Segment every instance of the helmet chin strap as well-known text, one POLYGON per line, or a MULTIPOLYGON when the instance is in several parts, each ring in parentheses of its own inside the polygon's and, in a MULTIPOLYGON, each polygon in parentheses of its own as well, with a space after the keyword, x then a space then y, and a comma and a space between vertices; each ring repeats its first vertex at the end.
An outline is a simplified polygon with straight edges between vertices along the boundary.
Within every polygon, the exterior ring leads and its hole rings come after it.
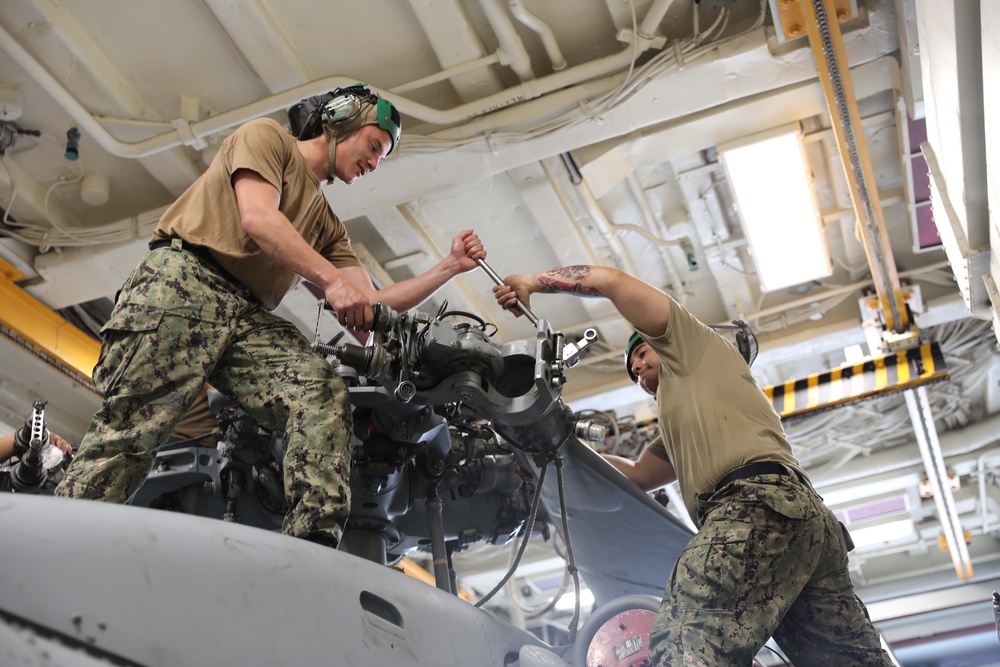
POLYGON ((336 170, 336 157, 337 137, 330 126, 324 126, 324 133, 328 140, 328 173, 327 184, 332 184, 336 177, 335 168, 336 170))
POLYGON ((336 178, 335 169, 335 161, 336 145, 342 140, 354 132, 369 124, 378 125, 375 105, 368 104, 354 120, 346 123, 324 124, 323 131, 329 142, 328 155, 328 185, 336 178))

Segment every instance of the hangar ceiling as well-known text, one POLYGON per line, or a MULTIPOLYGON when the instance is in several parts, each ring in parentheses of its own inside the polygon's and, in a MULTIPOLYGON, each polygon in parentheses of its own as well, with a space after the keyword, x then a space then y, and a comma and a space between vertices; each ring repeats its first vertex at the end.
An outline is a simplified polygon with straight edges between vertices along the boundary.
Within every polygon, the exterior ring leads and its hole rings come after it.
MULTIPOLYGON (((403 115, 403 142, 375 173, 350 187, 336 183, 325 190, 377 283, 403 280, 434 265, 459 230, 474 228, 486 243, 491 267, 501 275, 583 263, 617 266, 669 292, 706 323, 746 320, 757 332, 761 353, 752 370, 761 386, 777 386, 846 365, 845 347, 877 356, 880 273, 888 266, 906 297, 910 342, 937 343, 949 370, 947 379, 926 386, 925 422, 903 394, 882 395, 785 422, 796 452, 834 509, 910 518, 915 528, 908 536, 857 549, 850 561, 857 585, 889 639, 917 664, 944 664, 933 656, 955 649, 927 625, 947 614, 946 629, 982 643, 990 617, 982 590, 998 587, 1000 363, 997 356, 1000 225, 988 210, 996 198, 1000 144, 983 119, 998 113, 997 92, 982 83, 1000 76, 1000 10, 991 3, 953 0, 837 0, 842 56, 870 191, 884 225, 879 245, 866 244, 840 134, 845 123, 830 108, 810 36, 782 0, 370 0, 360 2, 225 0, 8 0, 0 4, 0 252, 12 285, 86 332, 99 327, 121 282, 145 251, 149 230, 165 207, 198 177, 227 133, 244 120, 268 114, 284 123, 284 110, 301 98, 362 80, 393 100, 403 115), (829 276, 764 292, 718 148, 782 126, 798 129, 830 259, 829 276), (974 575, 964 579, 940 539, 946 524, 934 500, 920 493, 927 470, 916 435, 922 422, 936 434, 974 575), (920 597, 946 588, 959 591, 945 605, 920 597)), ((648 416, 648 401, 630 385, 619 363, 628 329, 605 301, 541 296, 531 309, 571 338, 596 327, 599 343, 569 375, 564 395, 577 410, 617 410, 620 420, 648 416)), ((48 400, 51 427, 78 441, 99 400, 83 383, 4 337, 0 338, 0 420, 13 429, 38 397, 48 400)), ((479 270, 444 287, 423 309, 434 313, 443 301, 496 323, 500 341, 531 337, 531 326, 496 309, 489 277, 479 270)), ((316 299, 301 285, 279 309, 310 333, 316 325, 316 299)), ((462 562, 472 583, 501 568, 462 562)), ((633 452, 642 441, 640 428, 611 447, 633 452)), ((792 257, 799 248, 778 242, 778 249, 792 257)), ((861 517, 858 529, 885 520, 861 517)), ((5 295, 0 312, 15 308, 5 295)))

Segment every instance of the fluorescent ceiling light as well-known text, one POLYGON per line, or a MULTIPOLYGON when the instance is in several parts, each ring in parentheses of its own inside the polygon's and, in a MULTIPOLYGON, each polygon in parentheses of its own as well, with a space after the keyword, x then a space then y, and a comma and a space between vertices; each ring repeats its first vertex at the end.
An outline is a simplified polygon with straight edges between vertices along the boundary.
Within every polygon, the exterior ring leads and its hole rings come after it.
POLYGON ((832 269, 821 227, 819 214, 798 126, 794 124, 718 146, 719 155, 725 169, 756 267, 762 291, 772 291, 829 276, 832 269))
POLYGON ((913 520, 906 518, 862 528, 851 528, 850 533, 856 547, 862 547, 885 543, 915 535, 913 520))

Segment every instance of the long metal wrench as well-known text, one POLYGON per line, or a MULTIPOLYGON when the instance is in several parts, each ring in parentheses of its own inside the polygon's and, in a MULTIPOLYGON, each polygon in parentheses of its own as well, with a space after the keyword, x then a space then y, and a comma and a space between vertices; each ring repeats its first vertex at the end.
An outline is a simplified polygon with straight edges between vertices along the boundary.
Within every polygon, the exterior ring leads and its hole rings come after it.
MULTIPOLYGON (((505 285, 502 278, 482 259, 477 259, 476 262, 493 281, 498 285, 505 285)), ((537 323, 537 318, 525 304, 518 297, 518 305, 520 309, 533 325, 537 323)))

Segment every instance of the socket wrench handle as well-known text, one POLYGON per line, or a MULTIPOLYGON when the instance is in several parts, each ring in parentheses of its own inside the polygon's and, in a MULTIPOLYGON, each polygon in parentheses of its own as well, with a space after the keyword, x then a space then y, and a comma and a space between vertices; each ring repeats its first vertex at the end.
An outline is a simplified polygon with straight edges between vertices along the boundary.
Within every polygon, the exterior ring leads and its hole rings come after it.
MULTIPOLYGON (((476 262, 493 281, 498 285, 505 285, 503 279, 482 259, 477 259, 476 262)), ((518 298, 518 305, 524 314, 534 326, 537 322, 537 318, 525 304, 518 298)))

